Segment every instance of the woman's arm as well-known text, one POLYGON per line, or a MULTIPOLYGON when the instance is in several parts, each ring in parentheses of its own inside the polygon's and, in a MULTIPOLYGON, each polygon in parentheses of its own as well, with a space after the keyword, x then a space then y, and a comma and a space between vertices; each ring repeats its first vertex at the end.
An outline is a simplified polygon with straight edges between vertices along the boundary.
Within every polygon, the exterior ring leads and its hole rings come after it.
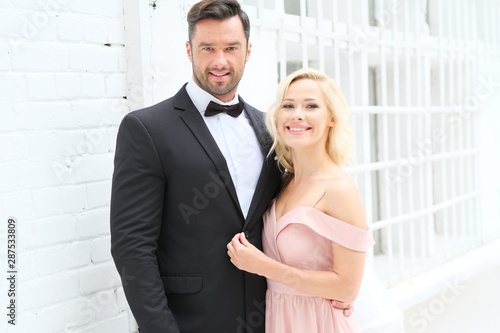
MULTIPOLYGON (((348 249, 332 241, 333 263, 332 271, 315 271, 299 269, 276 261, 268 257, 247 241, 243 233, 234 236, 228 246, 228 253, 233 264, 240 269, 274 280, 302 292, 329 299, 333 299, 351 303, 358 295, 364 269, 365 253, 348 249)), ((351 182, 339 182, 337 186, 328 190, 324 197, 316 207, 327 214, 359 228, 366 229, 366 225, 363 204, 355 185, 351 182)))

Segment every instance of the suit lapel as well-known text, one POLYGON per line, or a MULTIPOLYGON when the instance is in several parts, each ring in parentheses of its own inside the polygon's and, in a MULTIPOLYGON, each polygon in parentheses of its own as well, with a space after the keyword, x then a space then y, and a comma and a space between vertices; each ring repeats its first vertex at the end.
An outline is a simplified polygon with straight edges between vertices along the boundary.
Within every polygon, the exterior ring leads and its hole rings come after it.
POLYGON ((185 111, 180 116, 212 161, 218 171, 219 176, 229 177, 229 183, 221 177, 221 181, 227 184, 227 189, 230 194, 233 201, 238 208, 242 216, 241 209, 235 188, 231 178, 229 170, 226 161, 204 121, 201 115, 192 102, 187 93, 184 86, 174 97, 174 106, 176 109, 185 111))
POLYGON ((245 104, 245 111, 249 118, 262 150, 264 156, 267 156, 272 143, 272 140, 266 129, 265 125, 264 116, 262 113, 246 103, 245 104))
POLYGON ((264 160, 260 175, 245 222, 243 227, 245 228, 249 222, 253 219, 258 207, 263 204, 267 206, 268 203, 262 202, 261 198, 269 183, 269 179, 274 167, 274 163, 273 154, 269 157, 267 156, 272 144, 272 140, 265 127, 264 116, 262 113, 245 103, 245 110, 249 118, 256 135, 261 147, 261 149, 264 155, 264 160))
POLYGON ((269 183, 269 177, 271 173, 273 161, 272 159, 266 157, 263 164, 260 175, 249 210, 247 217, 244 224, 244 229, 247 225, 254 217, 258 207, 263 204, 267 206, 269 204, 261 201, 262 195, 268 187, 269 183))

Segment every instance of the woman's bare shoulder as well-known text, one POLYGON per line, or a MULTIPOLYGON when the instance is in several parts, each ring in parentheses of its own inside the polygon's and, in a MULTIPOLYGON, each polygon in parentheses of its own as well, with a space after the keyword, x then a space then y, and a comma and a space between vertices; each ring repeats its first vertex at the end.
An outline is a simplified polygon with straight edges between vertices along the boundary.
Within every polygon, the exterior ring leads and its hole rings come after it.
POLYGON ((350 177, 346 176, 336 181, 329 187, 321 201, 319 203, 323 212, 331 216, 361 229, 367 229, 365 211, 363 201, 357 187, 350 177))

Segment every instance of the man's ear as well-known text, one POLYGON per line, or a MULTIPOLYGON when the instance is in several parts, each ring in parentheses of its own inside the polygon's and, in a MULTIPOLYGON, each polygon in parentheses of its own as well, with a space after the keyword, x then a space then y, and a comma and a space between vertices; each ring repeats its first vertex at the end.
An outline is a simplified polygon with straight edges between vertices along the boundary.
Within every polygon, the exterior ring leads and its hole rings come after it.
POLYGON ((251 54, 252 43, 250 42, 248 42, 247 52, 245 62, 246 63, 248 62, 251 54))
POLYGON ((192 63, 192 52, 191 45, 189 41, 186 41, 186 51, 189 59, 192 63))

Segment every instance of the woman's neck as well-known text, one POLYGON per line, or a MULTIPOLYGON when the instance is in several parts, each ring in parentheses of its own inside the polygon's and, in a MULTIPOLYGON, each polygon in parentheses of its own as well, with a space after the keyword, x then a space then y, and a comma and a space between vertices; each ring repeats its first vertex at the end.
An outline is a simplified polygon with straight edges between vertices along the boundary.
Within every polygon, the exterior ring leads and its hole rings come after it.
POLYGON ((341 171, 341 168, 335 163, 332 160, 325 150, 312 149, 310 150, 303 149, 301 150, 292 150, 292 157, 294 172, 294 181, 307 181, 316 178, 321 178, 332 174, 332 172, 341 171))

